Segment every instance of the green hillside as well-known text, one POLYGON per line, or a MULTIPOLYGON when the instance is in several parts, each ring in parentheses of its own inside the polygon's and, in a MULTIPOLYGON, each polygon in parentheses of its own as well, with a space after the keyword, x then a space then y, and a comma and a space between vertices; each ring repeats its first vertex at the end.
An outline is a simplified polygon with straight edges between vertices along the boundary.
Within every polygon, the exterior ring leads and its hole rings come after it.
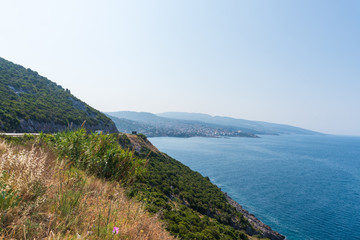
POLYGON ((44 77, 40 76, 37 72, 31 70, 15 64, 0 57, 0 132, 54 132, 61 131, 69 127, 74 128, 78 128, 86 120, 85 127, 90 130, 102 130, 108 132, 117 132, 115 125, 110 119, 100 112, 89 106, 71 94, 69 90, 65 89, 44 77))
MULTIPOLYGON (((26 135, 22 138, 0 136, 0 158, 2 153, 11 155, 10 145, 19 148, 30 148, 30 157, 35 158, 29 166, 34 166, 32 171, 19 167, 9 159, 17 159, 24 164, 28 163, 20 156, 8 156, 2 160, 10 168, 0 169, 14 177, 25 175, 38 176, 36 171, 42 169, 44 177, 50 177, 45 188, 38 189, 32 187, 32 183, 16 185, 17 181, 10 180, 4 175, 0 176, 0 188, 3 188, 3 203, 0 207, 4 212, 0 225, 0 233, 4 233, 7 238, 19 238, 19 229, 29 237, 48 238, 50 230, 60 239, 72 239, 79 233, 87 239, 138 239, 128 235, 128 227, 136 222, 138 229, 133 236, 140 233, 148 221, 147 218, 138 218, 139 208, 134 211, 135 216, 130 218, 130 206, 125 199, 119 199, 119 194, 108 192, 116 186, 121 183, 127 196, 142 202, 142 208, 151 213, 153 218, 162 220, 163 226, 178 239, 242 239, 257 240, 262 239, 281 240, 285 238, 260 222, 252 215, 248 216, 236 208, 222 191, 208 179, 158 150, 143 135, 117 134, 87 134, 85 129, 74 131, 68 131, 55 134, 41 134, 37 136, 26 135), (126 235, 114 238, 110 233, 114 225, 123 230, 126 235), (42 161, 44 150, 51 159, 47 162, 42 161), (34 204, 44 196, 48 196, 39 205, 34 204), (35 163, 45 164, 38 168, 35 163), (50 169, 52 174, 44 174, 50 169), (100 209, 99 198, 103 202, 100 209), (100 184, 99 180, 107 181, 100 184), (29 208, 31 211, 22 211, 29 208), (9 191, 8 186, 12 186, 9 191)), ((141 239, 167 239, 159 236, 141 239)), ((21 178, 26 182, 30 178, 21 178)))
POLYGON ((67 131, 54 134, 42 134, 38 136, 12 137, 0 135, 0 239, 52 239, 71 240, 78 239, 109 240, 132 239, 154 239, 169 240, 174 239, 164 228, 164 224, 155 216, 145 211, 141 203, 126 197, 124 186, 130 183, 145 170, 145 161, 136 157, 132 152, 122 149, 117 142, 118 134, 89 134, 83 129, 75 131, 67 131))
POLYGON ((120 135, 119 142, 124 148, 128 148, 134 151, 142 158, 148 158, 147 171, 139 177, 129 189, 129 195, 136 197, 141 201, 145 202, 148 211, 159 214, 166 223, 167 229, 170 233, 182 239, 249 239, 249 235, 258 237, 255 239, 267 238, 275 240, 281 240, 285 238, 264 225, 255 225, 249 222, 248 220, 241 212, 237 211, 234 205, 230 204, 225 194, 215 185, 210 182, 209 178, 205 177, 165 154, 158 151, 142 134, 138 135, 125 134, 120 135))

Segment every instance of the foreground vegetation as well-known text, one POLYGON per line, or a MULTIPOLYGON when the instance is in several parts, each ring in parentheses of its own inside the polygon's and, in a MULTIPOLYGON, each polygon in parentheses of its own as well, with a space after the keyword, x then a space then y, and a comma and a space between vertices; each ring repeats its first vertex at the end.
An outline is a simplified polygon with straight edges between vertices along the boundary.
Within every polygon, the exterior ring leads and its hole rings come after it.
POLYGON ((94 134, 87 134, 84 128, 76 131, 61 132, 53 135, 42 134, 38 137, 28 135, 22 138, 1 137, 0 142, 0 211, 0 238, 31 239, 47 238, 52 239, 171 239, 175 237, 182 239, 256 239, 261 236, 242 215, 229 204, 221 190, 206 178, 163 153, 159 152, 142 134, 136 135, 114 134, 110 135, 94 134))
POLYGON ((38 140, 30 136, 20 139, 10 138, 6 141, 0 138, 0 208, 1 212, 0 225, 0 238, 33 239, 172 239, 168 232, 164 230, 156 215, 151 216, 144 209, 142 204, 134 200, 129 200, 125 195, 125 189, 120 185, 129 184, 144 170, 144 161, 133 156, 131 152, 121 149, 116 142, 116 136, 96 135, 86 135, 85 131, 81 130, 76 132, 61 133, 54 135, 42 135, 38 140))

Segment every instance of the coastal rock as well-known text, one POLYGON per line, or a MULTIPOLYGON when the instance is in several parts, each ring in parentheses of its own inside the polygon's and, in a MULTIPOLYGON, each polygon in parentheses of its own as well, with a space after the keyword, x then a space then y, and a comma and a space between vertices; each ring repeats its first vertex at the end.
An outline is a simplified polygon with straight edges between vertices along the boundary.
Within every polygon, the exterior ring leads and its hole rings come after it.
POLYGON ((246 210, 238 203, 225 193, 224 194, 227 200, 230 204, 231 205, 236 208, 236 210, 243 214, 245 218, 247 218, 249 222, 250 222, 254 229, 247 229, 247 233, 251 235, 259 234, 263 236, 272 240, 282 240, 286 239, 286 237, 277 232, 273 230, 267 225, 262 222, 258 219, 252 214, 251 214, 246 210))

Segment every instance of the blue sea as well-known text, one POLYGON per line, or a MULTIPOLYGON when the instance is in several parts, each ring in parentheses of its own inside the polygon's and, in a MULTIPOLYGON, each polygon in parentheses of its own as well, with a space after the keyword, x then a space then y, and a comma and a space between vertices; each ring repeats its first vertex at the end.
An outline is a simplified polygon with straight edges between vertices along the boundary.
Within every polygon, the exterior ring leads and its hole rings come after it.
POLYGON ((322 135, 283 135, 279 136, 261 136, 261 138, 173 138, 165 137, 149 139, 157 148, 210 179, 214 183, 250 212, 262 221, 291 240, 304 240, 308 239, 321 240, 351 240, 360 239, 360 137, 353 137, 322 135))

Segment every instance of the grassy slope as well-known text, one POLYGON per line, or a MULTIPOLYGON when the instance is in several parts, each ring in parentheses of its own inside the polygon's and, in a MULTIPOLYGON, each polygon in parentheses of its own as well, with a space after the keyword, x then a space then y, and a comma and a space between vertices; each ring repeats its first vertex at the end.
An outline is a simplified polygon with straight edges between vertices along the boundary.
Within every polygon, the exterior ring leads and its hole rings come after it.
MULTIPOLYGON (((87 169, 73 162, 72 154, 77 151, 70 151, 69 145, 64 149, 62 148, 68 143, 80 151, 91 142, 96 147, 104 147, 109 154, 114 147, 105 136, 92 136, 86 137, 80 141, 83 147, 77 147, 72 140, 74 134, 70 136, 65 134, 57 134, 63 140, 55 140, 50 136, 51 142, 47 141, 46 136, 32 144, 34 141, 31 137, 22 139, 10 138, 12 145, 0 138, 0 208, 1 212, 0 225, 0 238, 5 239, 80 239, 174 239, 163 228, 156 215, 152 216, 144 210, 143 205, 134 200, 130 200, 126 197, 124 188, 120 186, 119 181, 109 181, 112 177, 102 176, 92 169, 87 169), (119 234, 113 233, 114 227, 119 227, 119 234), (103 138, 107 142, 100 142, 103 138), (59 155, 64 156, 58 160, 59 155)), ((132 177, 128 175, 122 176, 118 180, 122 181, 132 177)), ((126 150, 114 149, 122 154, 127 155, 126 150)), ((120 155, 115 158, 120 162, 125 163, 120 155)), ((136 174, 135 171, 130 171, 130 175, 136 174)), ((92 159, 94 153, 89 153, 92 159)), ((134 157, 131 161, 137 161, 134 157)))
MULTIPOLYGON (((13 131, 23 131, 20 121, 26 121, 30 120, 37 123, 49 123, 62 126, 65 128, 72 122, 74 126, 79 126, 86 120, 86 126, 89 127, 102 125, 110 128, 116 129, 111 120, 103 114, 89 106, 72 95, 69 91, 41 76, 36 72, 18 65, 12 63, 4 59, 0 58, 0 131, 12 132, 13 131)), ((48 129, 40 129, 44 131, 48 129)))

